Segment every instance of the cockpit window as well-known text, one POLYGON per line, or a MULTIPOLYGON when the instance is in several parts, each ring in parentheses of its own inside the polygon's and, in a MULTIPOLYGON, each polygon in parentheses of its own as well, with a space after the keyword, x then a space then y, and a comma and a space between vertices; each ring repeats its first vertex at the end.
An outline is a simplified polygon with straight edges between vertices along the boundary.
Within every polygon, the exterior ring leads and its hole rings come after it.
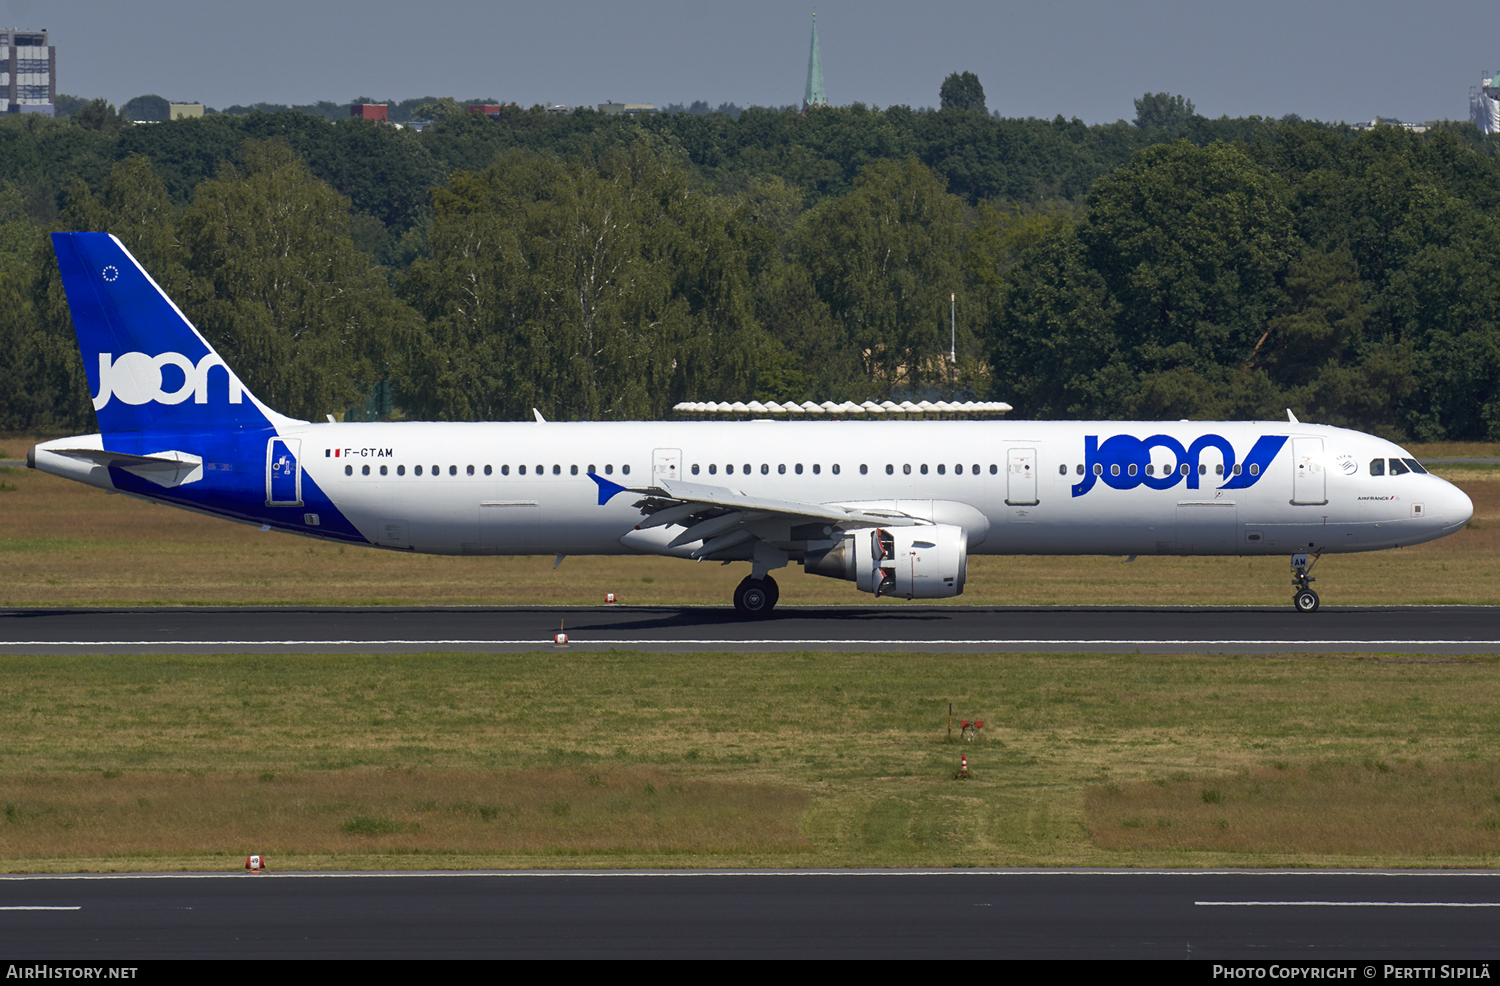
POLYGON ((1418 474, 1427 474, 1428 471, 1414 458, 1404 458, 1402 461, 1414 472, 1418 474))
POLYGON ((1384 476, 1385 472, 1385 462, 1384 458, 1376 458, 1371 460, 1369 470, 1371 476, 1384 476))
POLYGON ((1389 463, 1390 475, 1394 476, 1405 474, 1411 471, 1403 462, 1400 458, 1390 458, 1389 463))

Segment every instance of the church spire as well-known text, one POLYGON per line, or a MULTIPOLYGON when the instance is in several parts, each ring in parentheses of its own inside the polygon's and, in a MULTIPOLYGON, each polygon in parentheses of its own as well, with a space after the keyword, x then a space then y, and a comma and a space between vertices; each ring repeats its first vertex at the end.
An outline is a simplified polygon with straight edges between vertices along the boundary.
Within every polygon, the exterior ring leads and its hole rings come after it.
POLYGON ((827 106, 827 102, 822 73, 816 25, 816 14, 814 14, 807 79, 803 108, 804 114, 809 108, 827 106))

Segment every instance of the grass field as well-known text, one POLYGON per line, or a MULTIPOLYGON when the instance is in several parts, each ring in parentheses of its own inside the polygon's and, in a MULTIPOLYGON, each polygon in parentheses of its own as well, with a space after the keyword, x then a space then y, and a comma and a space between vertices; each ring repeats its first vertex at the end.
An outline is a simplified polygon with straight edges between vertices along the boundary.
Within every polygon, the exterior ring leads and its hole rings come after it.
POLYGON ((275 868, 558 866, 1226 865, 1491 866, 1500 858, 1500 680, 1495 659, 1172 656, 787 654, 683 655, 553 652, 520 655, 116 657, 7 657, 0 702, 0 870, 237 868, 249 852, 266 854, 275 868), (987 722, 975 743, 947 743, 948 703, 958 716, 987 722), (973 778, 953 779, 960 753, 968 753, 973 778))
MULTIPOLYGON (((668 558, 570 558, 555 570, 551 556, 518 558, 417 556, 334 545, 155 506, 26 469, 0 468, 0 606, 111 605, 412 604, 424 605, 595 604, 614 591, 622 604, 727 604, 747 565, 700 564, 668 558)), ((972 557, 965 594, 951 602, 970 605, 1189 604, 1287 604, 1292 593, 1287 558, 1099 557, 972 557)), ((1318 564, 1318 588, 1327 604, 1432 603, 1500 603, 1500 467, 1454 466, 1438 470, 1472 497, 1477 510, 1470 528, 1443 540, 1398 551, 1328 556, 1318 564)), ((808 575, 792 565, 776 572, 784 604, 875 604, 846 582, 808 575)), ((1444 454, 1496 454, 1496 445, 1443 448, 1444 454)), ((0 442, 0 451, 23 456, 28 441, 0 442)))

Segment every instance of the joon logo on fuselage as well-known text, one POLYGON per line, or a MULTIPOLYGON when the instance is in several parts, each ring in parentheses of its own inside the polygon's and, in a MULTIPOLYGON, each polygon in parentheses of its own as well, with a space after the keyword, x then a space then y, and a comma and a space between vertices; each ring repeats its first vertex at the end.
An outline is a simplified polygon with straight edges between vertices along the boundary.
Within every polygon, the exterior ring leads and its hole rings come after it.
POLYGON ((191 395, 197 404, 208 403, 210 370, 217 367, 224 369, 229 403, 238 404, 242 402, 242 384, 215 353, 209 352, 195 363, 185 355, 170 352, 152 356, 139 352, 127 352, 115 360, 112 353, 99 353, 99 394, 92 400, 96 411, 105 407, 113 395, 125 404, 136 405, 154 402, 170 405, 182 403, 191 395), (170 366, 181 372, 180 384, 174 379, 168 385, 162 370, 170 366))
MULTIPOLYGON (((1214 434, 1202 435, 1185 448, 1178 439, 1160 433, 1144 439, 1129 435, 1117 435, 1100 442, 1097 436, 1085 436, 1085 471, 1079 482, 1072 486, 1072 496, 1084 496, 1100 481, 1112 489, 1127 490, 1142 486, 1163 491, 1184 482, 1187 489, 1200 489, 1200 477, 1208 474, 1201 461, 1206 450, 1216 450, 1222 462, 1224 482, 1215 488, 1232 490, 1253 487, 1287 441, 1286 436, 1261 436, 1244 459, 1240 460, 1229 440, 1214 434), (1169 453, 1172 461, 1167 463, 1162 451, 1169 453)), ((1214 482, 1222 478, 1215 472, 1214 482)))

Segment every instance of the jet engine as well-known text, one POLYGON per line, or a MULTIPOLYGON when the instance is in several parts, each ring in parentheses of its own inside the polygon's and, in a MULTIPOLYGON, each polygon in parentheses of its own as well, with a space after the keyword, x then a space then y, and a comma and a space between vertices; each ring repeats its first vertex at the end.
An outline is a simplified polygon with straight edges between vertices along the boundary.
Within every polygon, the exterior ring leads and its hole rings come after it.
POLYGON ((806 572, 855 582, 859 590, 885 596, 908 598, 946 598, 961 594, 966 580, 968 547, 965 529, 947 525, 863 529, 851 532, 827 547, 807 550, 802 566, 806 572))

